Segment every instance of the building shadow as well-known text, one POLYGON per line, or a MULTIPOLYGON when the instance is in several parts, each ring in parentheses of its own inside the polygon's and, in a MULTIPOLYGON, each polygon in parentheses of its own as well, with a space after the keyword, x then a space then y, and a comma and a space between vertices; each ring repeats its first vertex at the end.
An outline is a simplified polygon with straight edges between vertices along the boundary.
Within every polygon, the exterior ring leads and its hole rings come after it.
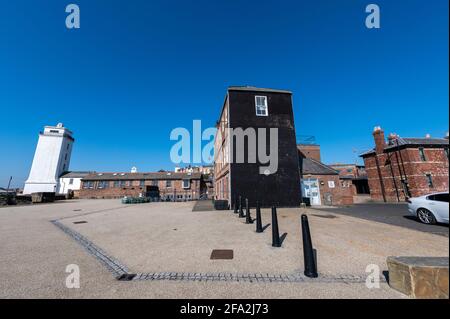
POLYGON ((270 223, 268 224, 264 226, 263 226, 262 230, 265 231, 271 224, 270 223))

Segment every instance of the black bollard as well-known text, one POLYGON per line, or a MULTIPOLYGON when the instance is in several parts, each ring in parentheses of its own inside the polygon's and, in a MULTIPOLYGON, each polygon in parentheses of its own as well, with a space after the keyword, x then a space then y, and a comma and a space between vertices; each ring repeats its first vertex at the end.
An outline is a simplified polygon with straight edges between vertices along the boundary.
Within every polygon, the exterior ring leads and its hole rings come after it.
POLYGON ((253 222, 253 221, 251 217, 249 205, 248 199, 246 199, 246 224, 252 224, 253 222))
POLYGON ((243 211, 242 198, 243 197, 239 196, 239 218, 243 218, 245 217, 243 211))
POLYGON ((238 213, 238 199, 236 195, 234 202, 234 209, 233 213, 236 214, 238 213))
POLYGON ((260 205, 258 201, 256 204, 256 232, 258 233, 263 233, 262 224, 261 216, 260 205))
POLYGON ((303 247, 304 261, 304 265, 305 269, 304 272, 305 276, 312 278, 316 278, 318 277, 316 260, 315 253, 313 249, 311 237, 310 232, 309 224, 307 216, 304 213, 301 217, 302 229, 303 247))
POLYGON ((278 226, 277 215, 277 211, 275 206, 273 206, 272 209, 272 246, 275 247, 281 247, 279 232, 278 226))

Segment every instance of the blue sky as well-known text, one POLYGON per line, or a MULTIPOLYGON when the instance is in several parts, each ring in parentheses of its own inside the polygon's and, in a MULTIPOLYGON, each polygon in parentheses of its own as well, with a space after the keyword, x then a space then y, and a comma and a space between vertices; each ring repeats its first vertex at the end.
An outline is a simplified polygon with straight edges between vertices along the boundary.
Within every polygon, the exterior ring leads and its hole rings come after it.
POLYGON ((358 0, 258 1, 220 0, 177 1, 73 0, 12 1, 0 0, 0 161, 0 185, 6 185, 10 175, 14 176, 14 185, 21 187, 29 172, 39 132, 44 125, 62 122, 74 132, 76 140, 70 168, 74 170, 127 171, 134 165, 141 171, 174 168, 168 155, 174 142, 169 140, 170 131, 176 127, 192 128, 192 120, 201 119, 204 127, 215 125, 227 87, 231 85, 251 85, 292 90, 297 135, 314 135, 321 146, 323 162, 356 162, 355 153, 373 147, 372 128, 377 125, 403 136, 423 136, 428 133, 441 138, 448 130, 448 0, 421 1, 417 0, 362 1, 358 0), (381 7, 381 30, 365 29, 365 6, 375 2, 381 7), (65 5, 77 3, 81 10, 81 30, 68 30, 65 26, 65 5))

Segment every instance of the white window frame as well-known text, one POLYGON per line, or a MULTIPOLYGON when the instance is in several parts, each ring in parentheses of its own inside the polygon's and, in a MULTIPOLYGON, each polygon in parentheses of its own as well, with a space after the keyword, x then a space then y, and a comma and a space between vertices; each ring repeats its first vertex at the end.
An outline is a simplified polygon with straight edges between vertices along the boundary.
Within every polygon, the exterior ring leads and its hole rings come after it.
POLYGON ((182 182, 183 189, 189 189, 190 187, 190 180, 188 179, 183 179, 182 182), (185 182, 187 182, 187 186, 186 187, 185 182))
POLYGON ((267 96, 255 96, 255 108, 256 116, 268 116, 269 112, 268 107, 268 100, 267 96), (257 102, 258 98, 264 98, 265 104, 265 114, 258 114, 258 106, 257 102))

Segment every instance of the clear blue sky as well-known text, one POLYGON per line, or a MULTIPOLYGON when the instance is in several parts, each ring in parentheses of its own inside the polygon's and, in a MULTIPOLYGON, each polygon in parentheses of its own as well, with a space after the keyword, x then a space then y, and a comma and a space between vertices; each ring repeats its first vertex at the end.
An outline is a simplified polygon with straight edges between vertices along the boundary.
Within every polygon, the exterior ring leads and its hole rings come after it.
POLYGON ((204 126, 214 126, 228 85, 249 85, 293 90, 297 135, 314 135, 321 145, 324 162, 355 162, 354 148, 360 151, 373 147, 372 128, 377 125, 403 136, 423 136, 427 133, 441 137, 448 131, 448 0, 442 0, 372 0, 244 1, 234 0, 159 1, 51 0, 0 0, 0 186, 6 185, 9 176, 13 174, 16 186, 22 186, 28 175, 39 132, 44 125, 62 122, 76 134, 70 170, 127 171, 134 165, 141 171, 174 168, 168 155, 173 142, 169 140, 170 131, 177 126, 191 128, 193 119, 201 119, 204 126), (381 8, 381 30, 365 29, 365 6, 376 2, 381 8), (65 26, 65 5, 77 3, 81 10, 81 30, 68 30, 65 26))

